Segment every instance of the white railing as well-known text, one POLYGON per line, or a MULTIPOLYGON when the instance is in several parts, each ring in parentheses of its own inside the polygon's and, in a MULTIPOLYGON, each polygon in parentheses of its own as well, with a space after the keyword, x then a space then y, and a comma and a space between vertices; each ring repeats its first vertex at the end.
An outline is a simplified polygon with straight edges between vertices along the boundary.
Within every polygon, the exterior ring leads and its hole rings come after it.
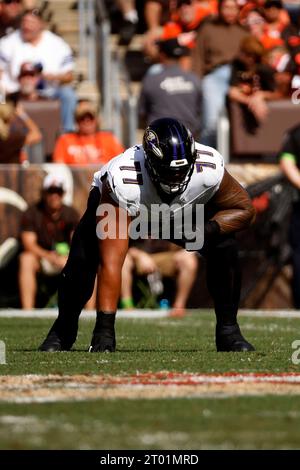
POLYGON ((122 55, 118 53, 118 50, 112 50, 110 39, 111 30, 110 23, 105 4, 103 0, 79 0, 78 8, 79 14, 79 57, 87 57, 88 61, 88 79, 93 82, 98 83, 101 94, 101 105, 102 127, 113 131, 116 136, 127 145, 134 145, 136 136, 137 123, 136 110, 136 99, 131 94, 129 77, 124 71, 124 65, 122 55), (125 86, 127 90, 127 98, 122 98, 120 88, 121 80, 125 81, 125 86), (124 126, 122 120, 122 113, 124 117, 124 126))
POLYGON ((96 4, 95 0, 79 0, 78 7, 79 35, 79 57, 87 57, 88 61, 88 80, 92 82, 96 82, 96 17, 95 13, 96 9, 96 4))

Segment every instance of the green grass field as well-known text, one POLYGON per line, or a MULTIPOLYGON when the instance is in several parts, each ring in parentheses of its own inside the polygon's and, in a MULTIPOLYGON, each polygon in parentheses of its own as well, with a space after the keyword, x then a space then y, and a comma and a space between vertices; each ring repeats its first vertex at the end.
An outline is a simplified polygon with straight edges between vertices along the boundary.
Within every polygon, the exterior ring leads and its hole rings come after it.
MULTIPOLYGON (((281 396, 271 395, 259 396, 149 399, 117 399, 45 403, 7 403, 0 400, 0 449, 249 449, 273 449, 300 448, 300 394, 281 396)), ((183 319, 135 320, 118 319, 117 324, 117 352, 113 354, 87 354, 87 350, 94 322, 86 320, 81 321, 78 339, 72 352, 49 354, 35 351, 53 321, 49 319, 0 318, 0 340, 5 341, 7 350, 6 365, 0 365, 0 375, 39 374, 102 374, 121 375, 162 371, 199 373, 248 372, 291 372, 300 373, 300 365, 294 365, 291 360, 293 340, 300 339, 300 319, 240 317, 240 324, 244 335, 255 345, 257 353, 216 353, 214 342, 214 317, 212 313, 194 312, 183 319)))

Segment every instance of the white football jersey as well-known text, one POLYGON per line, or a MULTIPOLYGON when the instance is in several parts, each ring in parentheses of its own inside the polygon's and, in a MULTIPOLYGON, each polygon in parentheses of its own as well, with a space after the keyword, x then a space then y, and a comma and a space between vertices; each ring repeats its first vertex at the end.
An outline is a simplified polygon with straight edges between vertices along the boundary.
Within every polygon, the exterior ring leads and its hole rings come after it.
MULTIPOLYGON (((121 206, 126 208, 129 214, 134 217, 139 213, 142 206, 151 212, 151 206, 165 203, 157 191, 145 167, 144 151, 142 145, 137 145, 128 149, 123 153, 111 160, 98 171, 94 175, 92 186, 98 187, 101 193, 102 185, 102 181, 106 178, 111 190, 110 196, 121 206)), ((175 196, 170 204, 170 210, 172 213, 172 206, 184 208, 188 205, 201 204, 207 203, 217 191, 223 178, 224 170, 224 162, 222 157, 218 151, 213 148, 196 143, 197 157, 194 166, 194 170, 190 180, 184 192, 175 196)))

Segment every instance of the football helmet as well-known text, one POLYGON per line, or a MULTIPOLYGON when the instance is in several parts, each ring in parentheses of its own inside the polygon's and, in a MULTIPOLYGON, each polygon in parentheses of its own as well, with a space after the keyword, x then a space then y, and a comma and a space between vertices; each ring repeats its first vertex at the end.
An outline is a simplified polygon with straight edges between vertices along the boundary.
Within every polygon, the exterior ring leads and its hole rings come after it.
POLYGON ((145 166, 153 183, 159 191, 169 195, 176 195, 183 192, 186 188, 192 174, 196 157, 195 142, 190 130, 177 120, 170 118, 162 118, 154 121, 146 128, 143 139, 143 146, 145 154, 145 166))

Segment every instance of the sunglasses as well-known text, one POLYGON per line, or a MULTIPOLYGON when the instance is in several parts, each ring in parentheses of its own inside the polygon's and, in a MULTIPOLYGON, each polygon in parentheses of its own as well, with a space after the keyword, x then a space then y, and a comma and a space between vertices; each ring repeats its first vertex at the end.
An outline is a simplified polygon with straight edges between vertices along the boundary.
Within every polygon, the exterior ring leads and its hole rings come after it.
POLYGON ((35 77, 37 74, 34 72, 24 72, 20 74, 19 78, 31 76, 29 77, 35 77))
POLYGON ((21 2, 21 0, 2 0, 2 3, 7 4, 17 3, 20 4, 21 2))
POLYGON ((88 118, 88 119, 93 120, 95 119, 95 116, 94 115, 90 113, 87 113, 79 117, 78 117, 77 121, 78 119, 79 122, 84 120, 88 118))
POLYGON ((179 1, 177 5, 177 8, 179 8, 184 5, 190 5, 192 4, 192 0, 182 0, 184 1, 179 1))
POLYGON ((63 189, 58 187, 51 187, 46 190, 47 195, 48 194, 54 194, 63 195, 64 193, 63 189))

